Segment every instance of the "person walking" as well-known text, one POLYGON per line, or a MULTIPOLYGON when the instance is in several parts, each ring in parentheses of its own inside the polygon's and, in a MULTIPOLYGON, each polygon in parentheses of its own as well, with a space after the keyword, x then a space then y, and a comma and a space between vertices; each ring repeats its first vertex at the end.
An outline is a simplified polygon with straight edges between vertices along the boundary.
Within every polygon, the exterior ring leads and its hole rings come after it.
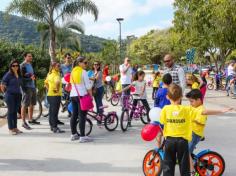
POLYGON ((92 95, 92 86, 88 77, 88 75, 85 69, 86 69, 88 63, 86 58, 81 56, 79 56, 71 73, 70 81, 72 85, 71 84, 72 87, 70 95, 72 102, 72 106, 73 110, 71 119, 70 123, 72 136, 71 134, 71 141, 79 140, 81 143, 88 142, 89 142, 93 140, 89 137, 85 135, 85 127, 87 112, 82 110, 81 109, 79 98, 88 94, 92 95), (79 120, 80 136, 78 135, 77 130, 77 121, 79 117, 79 120))
POLYGON ((185 75, 184 71, 182 67, 178 66, 175 64, 173 56, 169 54, 167 54, 167 56, 166 54, 164 58, 164 62, 166 69, 165 67, 164 74, 165 74, 169 73, 172 77, 172 79, 173 83, 174 83, 180 86, 181 87, 183 92, 184 92, 186 84, 185 75))
POLYGON ((21 117, 23 122, 22 127, 24 127, 26 129, 30 130, 31 128, 26 121, 26 110, 28 107, 28 117, 29 121, 28 122, 33 125, 35 124, 37 125, 41 124, 35 120, 33 120, 33 111, 34 107, 36 104, 36 89, 35 82, 36 76, 35 76, 33 68, 31 64, 33 58, 31 53, 27 52, 25 53, 24 54, 24 59, 23 63, 20 64, 20 68, 22 77, 22 90, 23 94, 21 110, 21 117))
POLYGON ((103 109, 99 108, 103 106, 102 100, 104 92, 103 79, 103 75, 101 69, 101 64, 98 62, 94 62, 93 67, 94 73, 94 77, 89 79, 92 79, 94 82, 93 89, 93 93, 96 105, 97 113, 100 117, 101 118, 102 118, 103 110, 103 109))
POLYGON ((52 62, 51 65, 49 72, 45 81, 45 85, 48 91, 47 94, 47 99, 49 103, 49 120, 50 128, 53 133, 63 133, 66 131, 64 131, 59 128, 58 127, 58 115, 60 107, 61 98, 62 94, 62 85, 60 73, 60 64, 56 62, 52 62))
MULTIPOLYGON (((121 83, 122 87, 122 89, 126 88, 127 87, 131 84, 132 80, 132 70, 130 62, 130 60, 127 56, 124 60, 124 62, 119 68, 121 77, 120 78, 121 83)), ((122 107, 124 104, 124 96, 129 96, 130 94, 130 89, 125 90, 127 91, 122 91, 122 107)))
POLYGON ((22 95, 21 94, 21 79, 19 65, 18 61, 14 60, 12 60, 9 66, 9 70, 4 76, 2 80, 1 87, 1 91, 4 92, 5 92, 5 99, 7 104, 8 110, 7 118, 8 124, 9 133, 12 135, 15 135, 23 132, 17 128, 17 112, 20 107, 22 95))

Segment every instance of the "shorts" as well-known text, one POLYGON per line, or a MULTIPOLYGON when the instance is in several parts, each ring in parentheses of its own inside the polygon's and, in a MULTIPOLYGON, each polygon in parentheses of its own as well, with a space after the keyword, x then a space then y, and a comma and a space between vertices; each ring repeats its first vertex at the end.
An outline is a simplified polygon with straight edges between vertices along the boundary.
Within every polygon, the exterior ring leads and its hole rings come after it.
POLYGON ((201 138, 203 137, 199 136, 193 132, 192 133, 192 140, 193 141, 189 142, 189 153, 192 154, 197 145, 201 140, 201 138))
POLYGON ((36 89, 32 88, 25 88, 23 91, 22 106, 27 107, 31 106, 35 106, 36 104, 36 89))

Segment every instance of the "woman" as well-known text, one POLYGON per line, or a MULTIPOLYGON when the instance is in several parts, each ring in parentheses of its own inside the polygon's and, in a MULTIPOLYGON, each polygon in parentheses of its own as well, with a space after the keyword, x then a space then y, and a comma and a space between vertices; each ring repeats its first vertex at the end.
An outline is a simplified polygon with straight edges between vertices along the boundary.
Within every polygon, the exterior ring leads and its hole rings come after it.
POLYGON ((103 75, 100 67, 101 67, 100 63, 98 62, 94 62, 93 67, 94 73, 94 77, 90 79, 94 81, 93 92, 96 105, 97 113, 100 117, 102 117, 103 111, 103 109, 99 108, 103 106, 102 100, 104 92, 103 81, 103 75))
POLYGON ((53 62, 51 65, 50 70, 45 81, 45 85, 48 91, 47 95, 47 99, 49 104, 49 122, 51 130, 54 133, 63 133, 66 131, 64 131, 59 128, 58 127, 58 116, 60 105, 62 93, 62 85, 60 73, 60 64, 56 62, 53 62))
POLYGON ((9 67, 9 70, 4 76, 2 80, 1 88, 2 92, 5 92, 5 99, 7 104, 8 110, 7 118, 8 122, 9 133, 12 135, 16 135, 23 132, 17 128, 17 112, 20 107, 21 101, 21 80, 20 73, 19 64, 16 60, 12 60, 9 67))
POLYGON ((85 135, 85 125, 86 121, 87 111, 85 111, 81 110, 79 98, 88 94, 92 95, 92 86, 88 77, 88 75, 85 69, 86 69, 88 63, 85 57, 79 56, 77 59, 76 66, 72 69, 70 80, 72 88, 70 95, 72 101, 72 105, 73 111, 70 123, 72 136, 71 134, 71 141, 79 140, 81 143, 88 142, 92 141, 92 139, 85 135), (78 135, 76 127, 78 118, 79 118, 80 137, 79 135, 78 135))

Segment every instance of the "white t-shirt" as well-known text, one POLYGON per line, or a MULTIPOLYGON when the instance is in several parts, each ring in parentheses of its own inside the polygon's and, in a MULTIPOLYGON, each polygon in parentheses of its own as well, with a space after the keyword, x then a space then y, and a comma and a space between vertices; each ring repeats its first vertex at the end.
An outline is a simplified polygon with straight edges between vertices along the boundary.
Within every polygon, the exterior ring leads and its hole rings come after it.
POLYGON ((77 91, 78 90, 80 96, 83 96, 89 93, 88 92, 87 90, 92 88, 92 85, 89 79, 87 72, 84 70, 83 69, 82 75, 82 79, 80 84, 75 84, 75 85, 73 84, 71 85, 72 87, 70 94, 70 97, 77 97, 78 95, 78 94, 76 90, 77 87, 77 91), (76 85, 76 88, 75 87, 76 85))
POLYGON ((132 68, 130 67, 129 66, 128 70, 127 69, 127 65, 126 67, 123 63, 122 66, 121 64, 119 68, 121 75, 120 80, 122 85, 127 84, 131 84, 132 78, 132 68), (127 73, 123 73, 126 69, 127 70, 126 72, 127 73))
POLYGON ((134 81, 133 83, 132 81, 132 84, 135 88, 134 96, 133 94, 134 99, 147 99, 146 89, 145 91, 144 89, 144 92, 142 96, 138 96, 143 92, 143 90, 146 85, 146 81, 141 81, 143 82, 138 81, 134 81))
POLYGON ((228 69, 228 76, 233 75, 235 74, 234 69, 235 68, 231 65, 229 65, 227 71, 228 69))

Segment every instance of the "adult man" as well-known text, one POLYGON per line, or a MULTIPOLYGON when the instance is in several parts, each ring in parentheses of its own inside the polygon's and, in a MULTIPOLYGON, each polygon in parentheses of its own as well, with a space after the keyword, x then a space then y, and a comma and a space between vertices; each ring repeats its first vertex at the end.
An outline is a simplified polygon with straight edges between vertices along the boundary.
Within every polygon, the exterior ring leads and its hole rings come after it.
MULTIPOLYGON (((119 66, 121 67, 119 67, 120 73, 120 77, 121 75, 120 79, 122 87, 122 89, 130 85, 132 80, 132 69, 130 63, 130 59, 127 57, 126 57, 123 64, 119 66)), ((129 89, 123 92, 123 96, 126 95, 130 95, 130 91, 129 89)), ((122 97, 122 101, 124 105, 124 100, 122 97)))
POLYGON ((22 127, 23 127, 28 130, 32 128, 27 124, 26 119, 26 108, 28 108, 28 117, 29 121, 27 121, 31 124, 40 124, 40 122, 38 122, 32 118, 33 116, 33 109, 36 104, 36 94, 35 79, 36 79, 33 68, 31 64, 32 60, 32 54, 28 52, 27 51, 24 55, 24 61, 20 66, 22 77, 22 88, 23 94, 21 110, 21 115, 23 122, 22 127))
POLYGON ((65 77, 63 76, 67 73, 71 73, 72 69, 72 63, 71 54, 70 53, 66 53, 64 56, 64 64, 61 64, 61 68, 62 76, 65 77))
POLYGON ((164 61, 165 67, 166 67, 164 71, 164 74, 170 73, 171 74, 173 83, 177 84, 178 85, 181 87, 183 92, 184 92, 186 83, 184 70, 183 69, 182 67, 178 66, 174 63, 174 59, 172 55, 168 54, 166 56, 165 54, 164 61))

